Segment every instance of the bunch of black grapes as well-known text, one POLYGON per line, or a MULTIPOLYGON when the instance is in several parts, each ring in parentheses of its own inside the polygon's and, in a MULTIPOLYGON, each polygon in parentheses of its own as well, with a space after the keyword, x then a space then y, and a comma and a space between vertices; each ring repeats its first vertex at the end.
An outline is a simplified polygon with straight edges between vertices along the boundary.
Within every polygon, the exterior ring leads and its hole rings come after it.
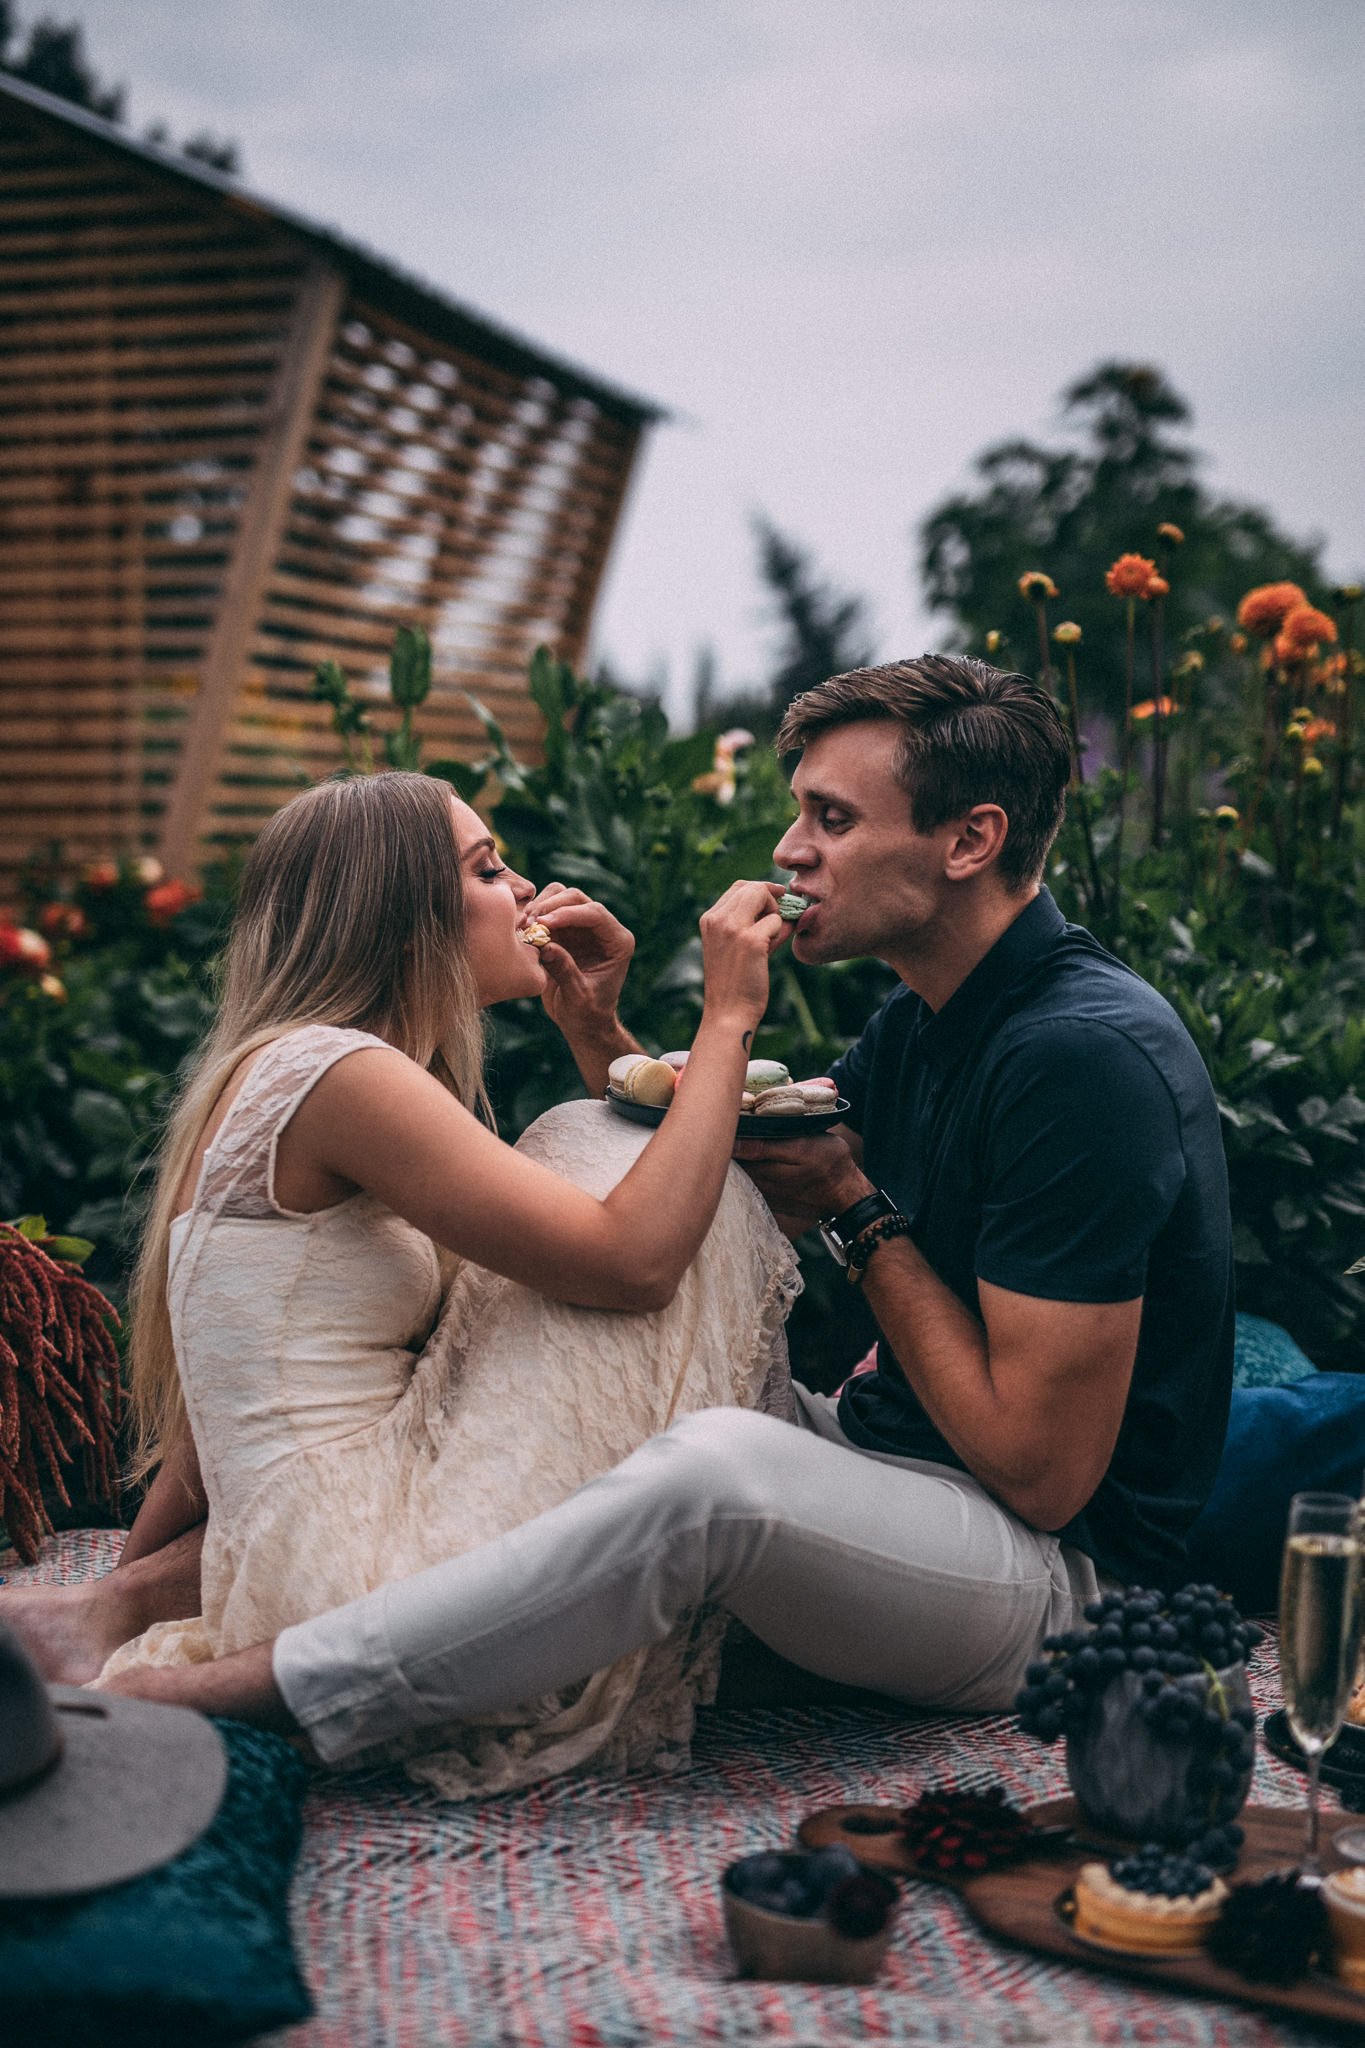
POLYGON ((1229 1704, 1214 1674, 1242 1660, 1263 1637, 1258 1626, 1243 1619, 1233 1602, 1211 1585, 1189 1585, 1172 1596, 1140 1588, 1107 1594, 1084 1609, 1089 1628, 1044 1639, 1045 1658, 1030 1664, 1016 1706, 1024 1731, 1046 1744, 1085 1728, 1098 1695, 1126 1670, 1139 1675, 1138 1711, 1155 1739, 1194 1750, 1188 1781, 1190 1808, 1183 1835, 1192 1856, 1215 1869, 1231 1867, 1243 1837, 1233 1821, 1255 1752, 1255 1716, 1251 1709, 1229 1704), (1203 1688, 1175 1683, 1202 1673, 1207 1677, 1203 1688))

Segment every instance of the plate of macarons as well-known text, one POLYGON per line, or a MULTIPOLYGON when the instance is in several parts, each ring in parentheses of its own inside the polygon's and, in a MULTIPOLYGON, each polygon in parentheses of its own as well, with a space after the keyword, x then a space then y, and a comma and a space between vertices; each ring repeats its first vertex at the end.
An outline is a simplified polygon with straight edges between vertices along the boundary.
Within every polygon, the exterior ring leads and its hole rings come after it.
MULTIPOLYGON (((788 1138, 823 1133, 842 1120, 850 1106, 829 1078, 794 1083, 788 1069, 777 1061, 753 1060, 748 1065, 737 1117, 737 1135, 754 1138, 788 1138)), ((640 1053, 621 1056, 609 1066, 606 1102, 615 1113, 634 1122, 654 1126, 662 1122, 685 1072, 688 1053, 674 1051, 656 1059, 640 1053)))

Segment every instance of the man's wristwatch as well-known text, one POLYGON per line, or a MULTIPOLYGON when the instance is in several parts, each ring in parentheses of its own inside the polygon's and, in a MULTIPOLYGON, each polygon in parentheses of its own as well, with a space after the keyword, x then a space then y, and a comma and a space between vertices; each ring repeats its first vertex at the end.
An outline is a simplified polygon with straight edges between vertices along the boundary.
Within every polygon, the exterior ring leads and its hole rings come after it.
POLYGON ((872 1250, 887 1237, 910 1234, 910 1222, 883 1190, 876 1190, 839 1214, 819 1221, 819 1232, 827 1249, 853 1284, 860 1281, 872 1250))

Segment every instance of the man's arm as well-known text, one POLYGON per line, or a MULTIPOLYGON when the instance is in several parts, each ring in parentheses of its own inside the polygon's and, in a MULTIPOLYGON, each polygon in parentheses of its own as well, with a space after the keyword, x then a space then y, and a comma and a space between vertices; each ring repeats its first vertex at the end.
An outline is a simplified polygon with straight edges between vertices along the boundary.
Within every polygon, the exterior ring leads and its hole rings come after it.
POLYGON ((863 1285, 870 1307, 908 1382, 936 1427, 981 1484, 1021 1519, 1044 1531, 1062 1528, 1092 1497, 1110 1463, 1126 1404, 1138 1340, 1143 1299, 1101 1304, 1042 1300, 979 1282, 984 1323, 976 1320, 907 1239, 881 1245, 869 1261, 863 1285))
POLYGON ((583 891, 552 882, 534 899, 529 912, 550 930, 554 942, 540 954, 549 981, 542 1000, 547 1013, 565 1036, 589 1094, 599 1098, 606 1089, 608 1067, 620 1055, 642 1050, 618 1019, 616 1008, 634 947, 633 935, 600 904, 589 899, 583 891))
MULTIPOLYGON (((1037 1298, 979 1282, 983 1321, 972 1315, 911 1242, 896 1238, 876 1248, 866 1270, 863 1289, 888 1345, 930 1418, 973 1476, 1010 1510, 1040 1529, 1059 1529, 1088 1502, 1108 1466, 1121 1422, 1136 1352, 1142 1297, 1119 1303, 1081 1303, 1037 1298)), ((747 1141, 736 1152, 775 1211, 807 1228, 822 1216, 840 1212, 873 1190, 845 1143, 831 1133, 828 1137, 766 1143, 747 1141)))

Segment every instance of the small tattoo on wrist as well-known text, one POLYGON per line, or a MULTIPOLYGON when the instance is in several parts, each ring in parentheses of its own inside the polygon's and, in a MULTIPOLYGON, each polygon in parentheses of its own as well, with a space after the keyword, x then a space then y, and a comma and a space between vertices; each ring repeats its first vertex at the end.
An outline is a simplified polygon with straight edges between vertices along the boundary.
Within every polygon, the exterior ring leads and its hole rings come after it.
POLYGON ((745 1050, 749 1048, 753 1035, 752 1031, 746 1031, 742 1036, 742 1045, 745 1050))

